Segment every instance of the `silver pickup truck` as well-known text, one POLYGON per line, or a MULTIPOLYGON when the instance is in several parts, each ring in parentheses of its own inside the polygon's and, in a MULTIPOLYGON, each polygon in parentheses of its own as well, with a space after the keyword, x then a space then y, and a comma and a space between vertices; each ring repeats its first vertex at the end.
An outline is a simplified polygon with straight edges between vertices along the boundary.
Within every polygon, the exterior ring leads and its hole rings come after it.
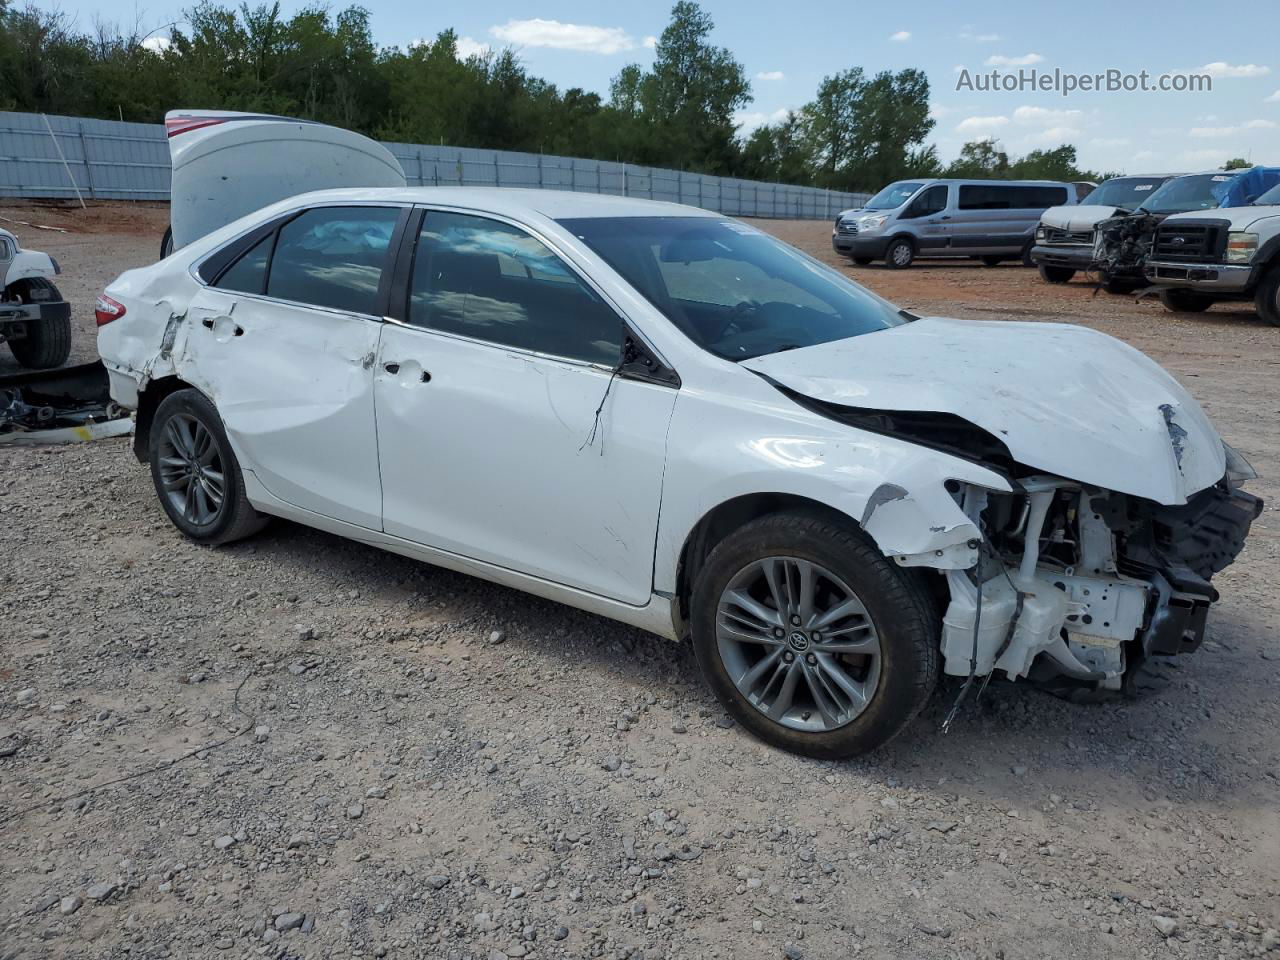
POLYGON ((1160 299, 1168 309, 1180 312, 1200 312, 1220 300, 1254 301, 1259 316, 1269 324, 1280 326, 1280 185, 1263 193, 1251 205, 1170 216, 1157 228, 1151 253, 1144 268, 1147 281, 1160 288, 1160 299))

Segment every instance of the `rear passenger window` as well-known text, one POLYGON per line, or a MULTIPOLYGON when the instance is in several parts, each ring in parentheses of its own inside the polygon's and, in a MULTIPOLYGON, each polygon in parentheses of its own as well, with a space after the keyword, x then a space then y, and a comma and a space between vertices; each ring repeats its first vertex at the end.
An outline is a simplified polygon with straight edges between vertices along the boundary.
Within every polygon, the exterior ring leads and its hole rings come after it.
POLYGON ((959 189, 959 210, 1042 209, 1067 203, 1068 194, 1067 187, 994 184, 961 185, 959 189))
POLYGON ((512 347, 594 363, 614 365, 620 355, 622 320, 543 243, 516 227, 486 218, 459 214, 428 212, 423 222, 414 257, 408 315, 409 323, 512 347))
POLYGON ((266 293, 270 297, 362 314, 374 314, 377 309, 377 293, 392 234, 401 210, 397 208, 359 207, 323 207, 307 211, 281 227, 271 261, 266 293))
POLYGON ((275 235, 273 231, 252 247, 221 274, 214 286, 220 289, 245 293, 262 294, 265 287, 267 266, 275 235))

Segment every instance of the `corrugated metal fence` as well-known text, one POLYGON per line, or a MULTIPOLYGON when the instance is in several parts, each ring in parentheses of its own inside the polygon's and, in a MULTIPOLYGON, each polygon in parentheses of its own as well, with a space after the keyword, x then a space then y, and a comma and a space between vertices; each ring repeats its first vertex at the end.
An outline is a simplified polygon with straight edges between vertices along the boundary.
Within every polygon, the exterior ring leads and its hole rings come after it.
MULTIPOLYGON (((410 185, 448 185, 530 187, 612 194, 683 203, 736 216, 778 218, 831 219, 841 210, 860 205, 867 195, 698 174, 612 162, 505 151, 396 143, 385 144, 401 163, 410 185)), ((169 200, 170 163, 163 125, 8 112, 0 112, 0 196, 42 198, 75 198, 77 187, 85 199, 169 200)))

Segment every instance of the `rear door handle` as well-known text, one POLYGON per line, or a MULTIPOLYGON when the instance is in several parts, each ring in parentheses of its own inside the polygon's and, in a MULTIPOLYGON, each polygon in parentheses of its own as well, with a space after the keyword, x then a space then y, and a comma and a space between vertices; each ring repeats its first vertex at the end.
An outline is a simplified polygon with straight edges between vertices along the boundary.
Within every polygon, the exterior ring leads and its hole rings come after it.
MULTIPOLYGON (((217 318, 211 317, 202 317, 201 324, 207 329, 214 330, 217 318)), ((232 329, 233 336, 238 337, 243 335, 244 329, 237 324, 233 324, 232 329)))
MULTIPOLYGON (((398 375, 401 369, 401 364, 398 362, 387 362, 383 365, 385 371, 393 376, 398 375)), ((431 381, 432 377, 431 373, 423 368, 419 378, 422 383, 427 383, 431 381)), ((411 362, 410 365, 411 370, 417 366, 416 362, 411 362)))

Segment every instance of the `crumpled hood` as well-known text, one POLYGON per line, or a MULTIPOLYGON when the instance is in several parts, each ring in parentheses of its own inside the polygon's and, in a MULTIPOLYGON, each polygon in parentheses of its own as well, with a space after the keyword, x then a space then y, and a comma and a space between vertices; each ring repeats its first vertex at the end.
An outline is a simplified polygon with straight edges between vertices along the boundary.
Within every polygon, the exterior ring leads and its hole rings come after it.
POLYGON ((1098 222, 1114 216, 1118 210, 1116 206, 1094 205, 1054 206, 1044 211, 1040 219, 1041 224, 1070 232, 1078 232, 1092 230, 1098 222))
POLYGON ((1226 469, 1223 443, 1196 401, 1171 376, 1142 353, 1105 334, 1075 325, 951 319, 932 316, 883 331, 744 361, 742 365, 798 393, 822 402, 869 409, 948 413, 963 417, 1001 439, 1018 462, 1040 471, 1167 504, 1177 504, 1221 479, 1226 469))

